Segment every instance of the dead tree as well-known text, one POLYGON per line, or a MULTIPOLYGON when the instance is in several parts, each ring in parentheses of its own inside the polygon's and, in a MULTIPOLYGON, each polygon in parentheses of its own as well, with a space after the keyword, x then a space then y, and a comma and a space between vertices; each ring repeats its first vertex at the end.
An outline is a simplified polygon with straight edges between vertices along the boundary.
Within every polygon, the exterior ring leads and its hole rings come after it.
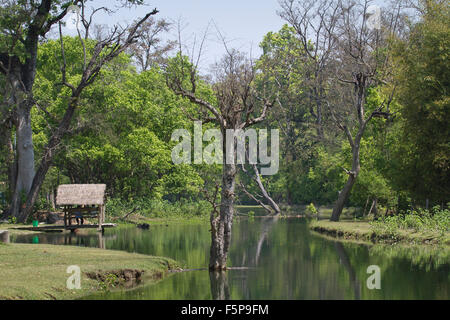
MULTIPOLYGON (((211 243, 209 270, 226 270, 228 252, 231 240, 231 233, 234 214, 235 190, 235 179, 237 171, 236 160, 236 136, 231 146, 227 146, 226 139, 228 129, 237 130, 242 130, 263 121, 273 102, 265 97, 259 97, 253 87, 255 75, 255 67, 252 61, 236 50, 228 50, 225 56, 214 68, 214 82, 212 86, 217 102, 212 103, 202 98, 197 91, 199 84, 199 77, 197 73, 198 61, 189 63, 184 59, 180 44, 180 52, 175 62, 167 67, 167 83, 174 93, 186 98, 198 107, 198 120, 205 122, 212 122, 219 126, 222 137, 222 149, 224 158, 229 156, 233 161, 225 161, 222 165, 222 173, 220 207, 216 214, 211 214, 211 243), (253 116, 259 109, 258 116, 253 116)), ((189 115, 192 120, 195 116, 189 115)))
POLYGON ((151 68, 152 66, 160 64, 163 62, 164 56, 167 52, 174 48, 175 44, 173 41, 164 42, 160 37, 161 33, 169 32, 172 24, 163 19, 159 20, 149 19, 142 26, 143 30, 142 37, 134 44, 128 50, 136 61, 138 66, 141 71, 145 71, 151 68))
MULTIPOLYGON (((245 186, 241 181, 240 186, 242 191, 250 198, 256 202, 270 214, 280 215, 281 211, 277 203, 273 199, 267 191, 263 184, 259 170, 256 164, 250 164, 253 170, 253 174, 249 173, 244 164, 242 164, 241 168, 243 172, 249 176, 256 184, 260 191, 261 191, 262 195, 253 195, 245 186), (261 199, 262 197, 267 201, 268 205, 265 204, 261 199)), ((247 159, 249 154, 246 154, 247 159)))
POLYGON ((329 61, 335 48, 335 39, 332 35, 335 33, 337 24, 337 13, 339 9, 339 2, 325 0, 321 1, 309 0, 304 1, 288 0, 280 0, 281 10, 278 14, 295 29, 302 47, 302 56, 304 60, 304 82, 306 85, 306 94, 308 98, 310 115, 314 116, 318 139, 324 139, 324 134, 323 129, 324 123, 325 101, 326 97, 328 74, 327 70, 329 61))
MULTIPOLYGON (((366 100, 369 88, 389 83, 390 75, 387 71, 390 62, 389 55, 384 54, 383 50, 387 48, 388 44, 386 40, 395 30, 397 23, 392 23, 392 20, 382 28, 382 20, 376 21, 380 26, 369 25, 371 0, 362 0, 357 2, 348 1, 340 4, 339 20, 338 27, 339 33, 335 35, 337 46, 334 66, 334 75, 338 82, 334 88, 335 92, 334 107, 327 102, 332 118, 340 130, 344 132, 352 151, 352 159, 351 170, 344 169, 348 176, 347 181, 339 195, 332 212, 331 221, 338 221, 360 171, 360 153, 361 141, 368 125, 372 119, 376 117, 388 119, 390 115, 389 108, 393 98, 395 87, 384 101, 372 111, 367 111, 368 104, 366 100)), ((394 15, 393 20, 400 18, 394 15)))

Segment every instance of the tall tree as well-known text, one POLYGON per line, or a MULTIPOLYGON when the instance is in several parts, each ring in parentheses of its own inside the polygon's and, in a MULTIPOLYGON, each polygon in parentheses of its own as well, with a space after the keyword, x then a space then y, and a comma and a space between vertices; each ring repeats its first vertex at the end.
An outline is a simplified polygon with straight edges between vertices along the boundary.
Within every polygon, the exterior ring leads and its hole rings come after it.
POLYGON ((4 95, 6 103, 2 107, 4 117, 1 121, 6 124, 10 123, 15 127, 16 135, 15 165, 10 165, 11 170, 16 170, 9 174, 15 182, 9 187, 14 189, 12 193, 11 213, 17 217, 20 207, 20 200, 30 191, 35 172, 34 167, 34 153, 31 123, 31 112, 34 102, 32 90, 36 72, 37 54, 39 39, 47 34, 53 26, 62 20, 67 13, 67 7, 80 1, 59 1, 44 0, 40 1, 2 1, 0 12, 0 25, 1 29, 0 38, 0 71, 5 77, 6 82, 4 95))
POLYGON ((450 115, 449 80, 450 68, 449 58, 450 42, 449 36, 450 30, 450 7, 448 1, 432 0, 422 0, 420 4, 421 17, 419 22, 412 26, 409 37, 397 40, 393 50, 396 64, 397 95, 401 104, 399 120, 400 124, 399 141, 394 152, 395 157, 401 170, 393 174, 397 186, 410 192, 423 205, 426 199, 441 204, 449 199, 450 195, 449 183, 450 179, 450 131, 449 127, 450 115))
MULTIPOLYGON (((170 139, 173 131, 178 128, 190 126, 190 122, 179 110, 179 104, 187 105, 185 99, 175 95, 166 85, 164 73, 156 66, 144 72, 137 73, 130 56, 123 53, 110 62, 81 98, 69 132, 61 142, 60 152, 56 155, 53 165, 55 174, 46 177, 46 191, 56 190, 57 185, 55 177, 57 172, 68 183, 106 183, 109 197, 127 200, 143 198, 164 198, 172 200, 197 196, 201 187, 202 182, 195 167, 174 165, 171 158, 171 149, 174 144, 170 139)), ((35 139, 36 154, 38 158, 57 124, 54 120, 64 116, 66 88, 58 85, 60 81, 60 41, 50 40, 40 45, 36 81, 34 89, 37 107, 33 111, 33 130, 36 134, 35 139)), ((75 79, 82 75, 83 50, 78 37, 63 37, 67 65, 72 67, 67 70, 67 79, 75 79)), ((86 45, 91 49, 95 44, 95 40, 87 40, 86 45)))
POLYGON ((281 14, 296 30, 303 43, 306 53, 313 51, 314 55, 308 54, 312 60, 319 64, 314 79, 323 79, 312 83, 311 91, 320 93, 321 103, 325 105, 336 125, 344 134, 351 148, 352 158, 350 170, 344 169, 348 176, 347 181, 339 194, 332 213, 331 220, 338 221, 360 171, 360 148, 363 135, 372 118, 377 117, 388 117, 389 105, 392 100, 392 95, 372 111, 367 111, 367 89, 386 82, 391 75, 385 71, 390 60, 385 53, 387 38, 396 30, 399 17, 398 10, 394 10, 383 20, 380 15, 370 19, 370 5, 375 2, 368 0, 340 0, 302 1, 286 0, 281 2, 282 8, 281 14))
POLYGON ((130 48, 130 52, 134 58, 140 70, 143 71, 149 70, 152 66, 161 65, 167 52, 174 48, 175 43, 172 41, 163 41, 161 38, 161 34, 169 31, 172 24, 163 19, 159 20, 154 19, 150 19, 142 26, 144 30, 141 38, 134 44, 130 48))
POLYGON ((274 112, 269 113, 267 121, 281 130, 281 151, 282 161, 281 174, 277 177, 271 177, 268 179, 285 179, 285 193, 287 202, 291 204, 295 201, 294 196, 298 175, 292 172, 298 172, 309 165, 314 151, 313 147, 323 140, 323 129, 324 121, 320 105, 316 106, 316 99, 312 99, 310 86, 311 82, 311 70, 315 67, 305 52, 303 44, 294 28, 286 24, 277 32, 268 32, 259 46, 263 49, 263 54, 258 60, 258 65, 261 70, 258 80, 266 86, 271 86, 273 90, 279 92, 274 106, 274 112), (319 121, 316 114, 320 114, 319 121))
MULTIPOLYGON (((75 2, 43 1, 38 6, 33 2, 23 4, 26 10, 31 13, 31 20, 24 20, 8 33, 13 35, 9 51, 0 55, 3 68, 12 91, 8 94, 13 97, 13 106, 10 114, 13 119, 19 119, 15 123, 17 134, 17 162, 16 189, 12 199, 11 212, 21 222, 25 221, 31 213, 40 188, 62 138, 70 128, 70 124, 82 93, 85 88, 94 82, 104 65, 108 63, 132 44, 140 34, 140 25, 157 12, 156 8, 131 26, 122 30, 116 28, 103 39, 98 41, 89 52, 86 43, 92 21, 84 16, 84 1, 79 2, 82 8, 80 17, 84 30, 84 38, 77 27, 80 43, 83 48, 84 56, 82 63, 82 77, 72 84, 66 77, 66 62, 62 35, 61 20, 67 13, 70 7, 75 2), (61 44, 61 84, 68 89, 67 105, 64 115, 54 130, 42 156, 38 169, 34 175, 34 155, 31 126, 31 109, 34 104, 34 100, 32 91, 36 70, 38 42, 40 36, 45 35, 55 23, 59 23, 59 29, 61 44), (16 55, 11 55, 18 43, 23 43, 24 49, 16 55), (62 10, 55 16, 50 14, 50 10, 62 10), (21 31, 23 25, 27 31, 22 39, 21 31), (21 57, 25 62, 21 63, 21 57), (22 180, 23 175, 27 177, 22 180)), ((6 9, 23 14, 22 3, 18 4, 14 3, 6 9)))
POLYGON ((222 137, 221 145, 224 163, 222 165, 222 177, 220 195, 220 205, 214 204, 219 189, 218 185, 212 198, 213 210, 210 217, 211 233, 211 244, 209 269, 215 271, 226 270, 228 254, 231 241, 231 235, 234 212, 236 176, 237 171, 236 160, 236 135, 232 139, 230 145, 227 145, 227 129, 243 130, 264 120, 268 110, 274 103, 265 97, 257 97, 253 86, 256 70, 252 61, 236 50, 228 50, 225 56, 215 67, 213 88, 215 95, 215 101, 211 102, 201 98, 197 91, 199 84, 199 78, 197 74, 197 65, 186 61, 180 51, 178 58, 168 69, 168 84, 176 94, 183 96, 199 107, 200 120, 214 123, 219 126, 222 137), (259 117, 253 116, 260 109, 259 117), (189 80, 185 81, 187 75, 189 80))

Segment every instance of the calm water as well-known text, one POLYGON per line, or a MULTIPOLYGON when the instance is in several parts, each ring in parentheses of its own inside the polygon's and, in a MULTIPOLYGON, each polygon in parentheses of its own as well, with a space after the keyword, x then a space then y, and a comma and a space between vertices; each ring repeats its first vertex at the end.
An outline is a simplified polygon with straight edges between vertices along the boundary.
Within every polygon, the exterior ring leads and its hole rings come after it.
MULTIPOLYGON (((223 274, 211 274, 206 270, 175 273, 154 285, 141 286, 133 290, 99 295, 89 298, 138 299, 450 299, 450 250, 430 247, 422 248, 407 248, 396 246, 371 246, 343 243, 326 239, 308 230, 306 221, 302 219, 285 219, 255 218, 254 220, 242 219, 236 221, 233 227, 232 244, 229 256, 229 265, 235 267, 248 267, 244 270, 230 270, 223 274), (369 276, 366 269, 371 265, 378 265, 381 271, 381 289, 368 290, 366 283, 369 276)), ((188 268, 205 268, 208 264, 210 236, 208 223, 165 226, 153 226, 148 230, 141 230, 134 227, 124 227, 106 230, 103 237, 95 232, 47 234, 36 236, 14 236, 11 240, 17 242, 33 242, 99 247, 173 258, 188 268)))

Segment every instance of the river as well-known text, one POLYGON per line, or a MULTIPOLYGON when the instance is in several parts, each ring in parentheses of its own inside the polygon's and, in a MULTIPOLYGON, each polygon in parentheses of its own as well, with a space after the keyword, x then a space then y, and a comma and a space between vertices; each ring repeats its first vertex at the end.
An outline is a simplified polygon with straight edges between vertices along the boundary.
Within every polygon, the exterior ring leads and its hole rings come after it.
MULTIPOLYGON (((88 298, 93 299, 250 299, 450 299, 450 275, 449 250, 429 246, 407 247, 396 245, 368 245, 335 241, 309 231, 306 218, 256 218, 252 219, 244 218, 236 219, 233 228, 232 243, 229 255, 229 266, 242 268, 219 274, 201 270, 174 273, 155 284, 140 286, 133 290, 104 292, 88 298), (380 271, 380 288, 369 288, 367 282, 372 273, 367 271, 370 266, 377 266, 380 271)), ((34 242, 98 247, 173 258, 188 269, 202 269, 208 265, 210 237, 209 224, 181 224, 151 226, 149 230, 142 230, 132 226, 107 229, 103 236, 94 231, 83 231, 76 234, 66 233, 53 233, 34 235, 12 235, 12 242, 30 243, 34 242)), ((368 282, 375 283, 372 277, 368 282)))

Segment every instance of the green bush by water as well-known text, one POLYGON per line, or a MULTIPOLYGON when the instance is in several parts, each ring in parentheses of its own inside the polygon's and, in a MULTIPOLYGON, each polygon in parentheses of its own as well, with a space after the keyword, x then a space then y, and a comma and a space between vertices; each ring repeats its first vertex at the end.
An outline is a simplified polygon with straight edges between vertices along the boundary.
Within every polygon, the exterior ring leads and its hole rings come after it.
POLYGON ((318 215, 318 211, 313 203, 310 203, 306 208, 306 212, 314 216, 317 216, 318 215))
POLYGON ((421 209, 408 210, 407 213, 403 215, 387 216, 375 221, 369 222, 375 231, 383 231, 392 234, 396 234, 401 229, 406 230, 411 229, 417 232, 437 232, 442 235, 449 231, 450 225, 450 203, 448 203, 446 208, 442 209, 438 206, 433 207, 431 210, 421 209))
POLYGON ((177 202, 171 202, 163 200, 139 199, 131 201, 124 201, 120 199, 109 199, 106 204, 107 216, 120 217, 135 209, 135 212, 145 217, 153 218, 190 217, 195 216, 199 217, 204 216, 209 216, 211 210, 211 206, 207 201, 185 202, 187 201, 177 202))

